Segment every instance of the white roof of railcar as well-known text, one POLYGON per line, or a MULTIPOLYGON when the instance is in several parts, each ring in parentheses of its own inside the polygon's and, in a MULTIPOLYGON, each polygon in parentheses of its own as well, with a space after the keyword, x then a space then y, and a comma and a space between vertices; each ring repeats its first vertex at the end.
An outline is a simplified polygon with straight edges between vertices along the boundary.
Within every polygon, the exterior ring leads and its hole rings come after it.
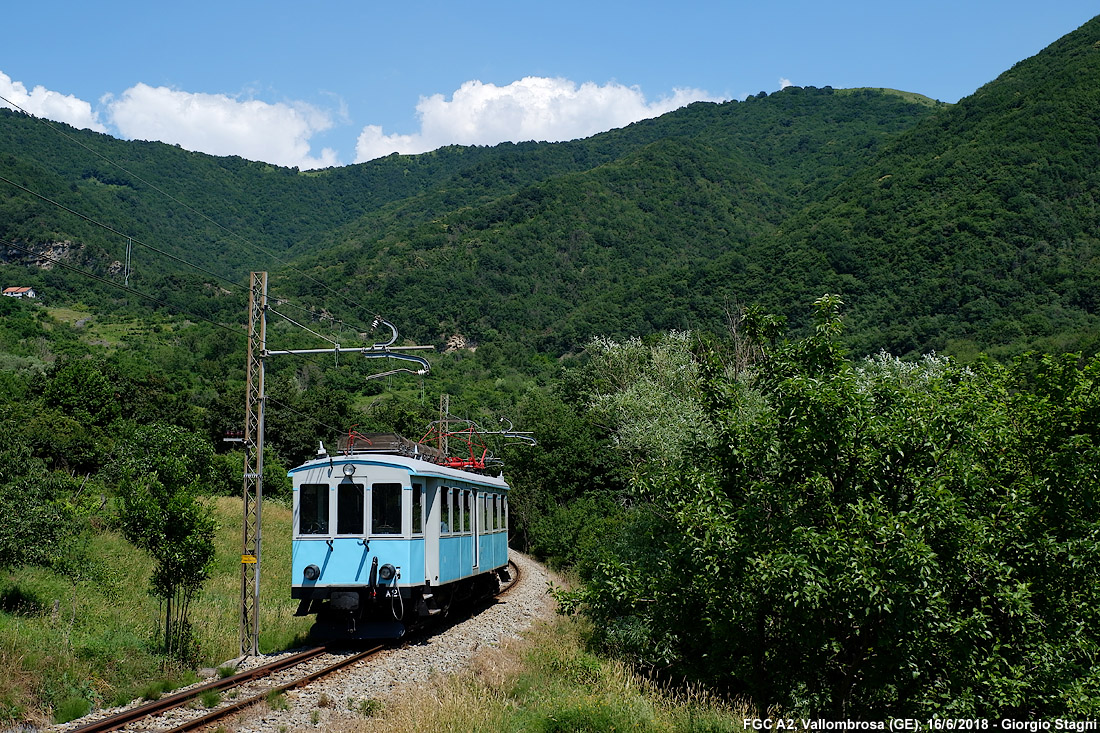
POLYGON ((292 476, 296 473, 313 469, 349 464, 369 466, 382 466, 407 470, 412 475, 465 482, 507 490, 509 486, 502 476, 495 477, 440 465, 420 459, 396 455, 364 452, 364 453, 339 454, 316 458, 289 470, 287 475, 292 476))

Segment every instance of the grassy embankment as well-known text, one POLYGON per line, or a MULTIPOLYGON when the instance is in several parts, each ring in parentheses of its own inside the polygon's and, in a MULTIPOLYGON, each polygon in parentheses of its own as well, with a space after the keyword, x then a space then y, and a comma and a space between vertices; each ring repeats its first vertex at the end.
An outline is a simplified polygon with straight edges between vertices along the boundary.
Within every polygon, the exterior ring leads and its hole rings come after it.
MULTIPOLYGON (((163 622, 158 600, 147 592, 151 565, 148 557, 112 531, 102 530, 91 539, 86 553, 90 561, 75 578, 41 568, 22 568, 0 579, 0 722, 24 721, 41 723, 71 719, 96 706, 114 706, 194 679, 193 673, 156 655, 156 634, 163 622)), ((240 579, 241 500, 221 497, 212 501, 219 524, 214 571, 190 610, 202 666, 216 666, 238 655, 240 579)), ((261 589, 261 652, 270 652, 294 645, 308 630, 310 619, 293 617, 297 602, 289 599, 290 509, 266 501, 263 512, 264 562, 261 589)))
POLYGON ((750 716, 747 706, 729 704, 699 691, 670 692, 637 675, 620 663, 603 659, 585 650, 583 625, 571 619, 560 618, 551 624, 540 624, 524 635, 478 657, 464 674, 436 678, 429 684, 403 693, 393 701, 349 700, 345 705, 358 713, 326 728, 337 733, 417 733, 421 731, 506 733, 511 732, 618 731, 715 733, 744 730, 742 720, 750 716))

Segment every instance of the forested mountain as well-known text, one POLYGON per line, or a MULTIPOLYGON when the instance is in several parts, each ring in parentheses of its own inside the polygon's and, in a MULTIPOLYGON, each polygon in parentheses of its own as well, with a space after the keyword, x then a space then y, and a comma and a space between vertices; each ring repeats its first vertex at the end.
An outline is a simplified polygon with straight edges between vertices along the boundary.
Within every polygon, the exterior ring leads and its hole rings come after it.
MULTIPOLYGON (((670 133, 589 171, 561 174, 484 204, 461 208, 410 227, 402 209, 381 212, 345 229, 343 245, 314 256, 314 278, 349 284, 359 301, 391 314, 425 339, 456 331, 478 340, 518 340, 555 353, 567 352, 592 335, 644 333, 663 328, 715 327, 735 292, 699 287, 699 273, 717 256, 744 248, 810 201, 821 198, 855 166, 869 162, 882 143, 935 111, 936 106, 880 91, 840 92, 793 88, 771 96, 719 105, 699 103, 662 118, 670 133)), ((311 283, 301 282, 303 296, 311 293, 311 283)))
MULTIPOLYGON (((517 343, 555 355, 575 350, 590 336, 639 334, 667 328, 719 328, 728 308, 753 302, 796 319, 814 295, 836 291, 849 303, 849 335, 858 352, 1017 350, 1029 345, 1093 350, 1098 270, 1095 208, 1100 21, 1094 20, 953 106, 887 90, 793 88, 723 104, 699 104, 581 141, 460 147, 313 172, 193 153, 155 142, 125 142, 4 111, 0 120, 0 238, 37 251, 56 241, 74 244, 50 250, 108 278, 119 279, 127 236, 205 268, 197 272, 149 249, 135 251, 134 286, 185 309, 185 293, 218 275, 240 283, 248 269, 271 269, 279 291, 338 314, 385 313, 413 338, 438 341, 457 332, 476 342, 517 343)), ((105 287, 54 274, 28 281, 65 299, 86 300, 105 287)), ((234 319, 241 302, 209 287, 203 314, 234 319)), ((27 256, 9 247, 7 260, 25 263, 27 256)))
MULTIPOLYGON (((588 139, 566 143, 503 144, 492 148, 448 148, 418 156, 394 156, 358 166, 307 173, 231 158, 216 158, 157 143, 125 142, 12 113, 0 114, 4 183, 0 237, 37 251, 54 241, 87 245, 61 249, 59 255, 117 281, 126 238, 31 194, 28 189, 82 215, 206 269, 197 273, 153 251, 135 249, 135 286, 182 307, 197 307, 192 292, 213 273, 240 281, 246 269, 278 269, 298 252, 313 252, 300 266, 315 278, 401 323, 403 332, 427 340, 459 331, 480 342, 500 338, 562 353, 594 333, 714 323, 725 304, 702 293, 683 299, 701 262, 776 225, 811 196, 821 197, 857 161, 868 161, 882 143, 943 105, 881 91, 791 90, 741 103, 700 104, 588 139), (598 296, 603 300, 575 313, 572 305, 598 296), (656 283, 655 300, 634 297, 656 283)), ((293 268, 274 281, 281 291, 313 298, 317 306, 348 312, 331 292, 293 268)), ((35 285, 72 286, 73 274, 53 274, 35 285)), ((78 280, 67 298, 86 299, 90 285, 78 280)), ((241 303, 237 297, 223 303, 224 317, 233 318, 241 303)), ((206 297, 201 316, 213 316, 219 308, 206 297)), ((27 256, 12 248, 10 261, 27 261, 27 256)))
MULTIPOLYGON (((125 141, 58 123, 47 123, 6 109, 0 111, 1 172, 9 180, 1 202, 3 237, 32 244, 68 239, 103 249, 88 256, 89 263, 120 255, 126 243, 116 235, 81 219, 80 215, 230 276, 258 266, 273 267, 276 263, 266 252, 282 257, 322 244, 331 230, 383 206, 431 191, 441 196, 439 205, 452 207, 504 192, 511 187, 559 172, 586 168, 613 157, 625 144, 613 135, 600 145, 583 144, 575 150, 532 145, 479 148, 448 147, 422 156, 394 156, 367 164, 306 173, 234 157, 219 158, 156 142, 125 141), (510 165, 494 169, 507 175, 485 176, 485 164, 503 156, 514 158, 510 165), (73 210, 69 212, 40 199, 46 197, 73 210)), ((155 259, 143 269, 156 274, 176 266, 155 259)))
POLYGON ((1032 58, 1024 60, 962 101, 892 142, 881 155, 822 200, 810 203, 787 222, 758 257, 770 276, 790 279, 789 297, 825 289, 846 293, 851 309, 851 325, 865 351, 883 347, 898 352, 959 347, 968 340, 980 346, 1037 341, 1047 349, 1084 348, 1094 352, 1100 272, 1098 191, 1100 184, 1100 19, 1094 19, 1032 58))

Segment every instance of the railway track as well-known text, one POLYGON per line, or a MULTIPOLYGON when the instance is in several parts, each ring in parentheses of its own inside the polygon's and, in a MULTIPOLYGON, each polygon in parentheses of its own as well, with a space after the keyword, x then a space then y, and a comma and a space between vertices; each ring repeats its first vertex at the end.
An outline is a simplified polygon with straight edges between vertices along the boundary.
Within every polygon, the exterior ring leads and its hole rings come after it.
MULTIPOLYGON (((301 651, 260 666, 220 679, 211 681, 70 729, 67 733, 102 733, 121 729, 138 721, 148 721, 159 718, 154 730, 170 733, 198 730, 296 688, 300 688, 371 658, 384 650, 410 643, 425 634, 433 633, 434 629, 426 629, 403 640, 372 645, 367 649, 352 651, 336 651, 342 644, 332 643, 301 651), (190 707, 209 693, 217 693, 220 697, 218 704, 203 712, 190 707), (222 693, 229 690, 235 691, 233 699, 226 699, 222 693)), ((499 599, 520 584, 520 570, 514 562, 509 562, 511 580, 493 597, 499 599)), ((463 622, 483 609, 483 604, 476 604, 463 622)), ((462 622, 453 618, 450 625, 462 622)))

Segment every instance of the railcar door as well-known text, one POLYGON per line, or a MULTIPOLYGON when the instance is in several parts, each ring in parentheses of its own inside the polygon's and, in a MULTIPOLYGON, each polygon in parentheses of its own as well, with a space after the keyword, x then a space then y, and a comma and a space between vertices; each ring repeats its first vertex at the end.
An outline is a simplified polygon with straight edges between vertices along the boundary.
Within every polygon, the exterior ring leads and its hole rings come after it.
POLYGON ((426 509, 426 517, 424 530, 425 546, 425 579, 433 584, 438 584, 440 573, 440 546, 441 524, 446 519, 443 513, 443 501, 444 493, 442 487, 435 481, 427 482, 426 509))
POLYGON ((480 558, 480 542, 481 524, 483 500, 484 495, 480 492, 476 490, 472 492, 473 496, 473 505, 470 507, 472 516, 470 522, 473 550, 472 564, 475 571, 478 569, 480 558))

